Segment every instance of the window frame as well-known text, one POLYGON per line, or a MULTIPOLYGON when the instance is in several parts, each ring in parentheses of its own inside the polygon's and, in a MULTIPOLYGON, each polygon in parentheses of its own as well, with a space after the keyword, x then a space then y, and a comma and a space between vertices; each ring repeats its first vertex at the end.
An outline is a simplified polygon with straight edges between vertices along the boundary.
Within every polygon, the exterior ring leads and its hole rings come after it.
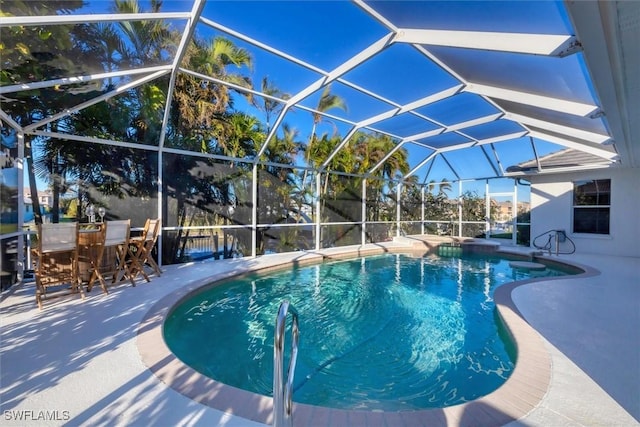
POLYGON ((611 178, 603 178, 601 179, 586 179, 573 181, 572 202, 572 219, 571 224, 572 234, 595 236, 611 236, 611 178), (606 211, 607 217, 607 221, 606 230, 600 232, 599 221, 597 218, 594 222, 594 228, 587 230, 581 229, 576 232, 576 211, 586 212, 591 211, 598 215, 603 211, 606 211), (595 183, 595 192, 588 195, 595 196, 595 204, 578 204, 576 194, 580 187, 591 183, 595 183), (600 203, 600 199, 604 196, 608 196, 607 203, 600 203), (598 182, 602 182, 602 188, 608 188, 608 191, 603 190, 599 190, 598 182))

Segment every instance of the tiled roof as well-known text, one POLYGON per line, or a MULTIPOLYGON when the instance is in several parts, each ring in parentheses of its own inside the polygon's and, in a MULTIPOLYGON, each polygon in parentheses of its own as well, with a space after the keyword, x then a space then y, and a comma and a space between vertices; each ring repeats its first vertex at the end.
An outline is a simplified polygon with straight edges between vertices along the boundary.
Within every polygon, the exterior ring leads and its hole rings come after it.
POLYGON ((548 154, 539 158, 539 165, 535 158, 507 168, 507 172, 537 172, 539 167, 543 170, 547 169, 566 168, 585 166, 604 166, 612 163, 608 160, 588 153, 573 149, 568 148, 548 154))

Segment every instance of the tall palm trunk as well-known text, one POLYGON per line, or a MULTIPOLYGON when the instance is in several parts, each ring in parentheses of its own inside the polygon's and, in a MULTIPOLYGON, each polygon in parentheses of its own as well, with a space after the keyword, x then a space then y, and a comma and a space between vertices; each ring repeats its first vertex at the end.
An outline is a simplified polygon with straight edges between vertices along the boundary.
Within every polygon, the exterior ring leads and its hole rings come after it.
POLYGON ((60 219, 59 214, 60 210, 59 205, 60 207, 60 189, 61 189, 59 176, 55 176, 53 180, 52 187, 53 196, 52 211, 52 223, 59 223, 60 219))
POLYGON ((29 184, 31 192, 31 196, 32 206, 34 213, 34 220, 36 224, 42 224, 42 215, 39 202, 38 195, 35 173, 33 157, 32 143, 30 137, 25 137, 24 141, 25 147, 25 153, 27 164, 27 168, 29 184))
MULTIPOLYGON (((314 122, 311 130, 311 134, 308 146, 307 147, 305 152, 305 156, 306 166, 309 166, 311 155, 311 147, 315 140, 315 135, 317 124, 314 120, 314 122)), ((308 173, 308 169, 304 169, 301 186, 304 188, 306 184, 306 181, 308 173)))
POLYGON ((60 164, 59 154, 52 160, 51 169, 51 178, 53 198, 52 209, 52 223, 59 223, 60 219, 59 217, 60 207, 60 194, 63 186, 62 183, 61 165, 60 164))

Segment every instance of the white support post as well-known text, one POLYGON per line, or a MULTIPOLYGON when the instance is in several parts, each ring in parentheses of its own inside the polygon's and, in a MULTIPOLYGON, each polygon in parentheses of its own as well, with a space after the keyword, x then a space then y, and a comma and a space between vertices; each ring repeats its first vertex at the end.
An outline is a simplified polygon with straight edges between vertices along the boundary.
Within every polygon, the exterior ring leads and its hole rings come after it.
POLYGON ((518 202, 517 181, 518 180, 514 179, 513 203, 512 214, 512 243, 515 247, 517 244, 517 228, 518 206, 518 202))
POLYGON ((489 192, 489 180, 485 180, 485 200, 486 198, 485 205, 485 238, 488 239, 490 238, 491 220, 491 200, 489 192))
POLYGON ((157 217, 160 221, 160 225, 158 233, 157 243, 158 255, 158 266, 162 268, 162 263, 163 231, 162 222, 163 214, 163 188, 162 190, 163 182, 163 153, 161 149, 158 152, 158 177, 157 190, 158 194, 157 211, 157 217))
POLYGON ((362 188, 361 195, 362 199, 361 208, 361 215, 362 213, 361 220, 362 220, 361 227, 361 245, 366 245, 366 203, 367 197, 366 186, 367 182, 366 178, 362 180, 362 188))
POLYGON ((321 215, 320 208, 321 204, 320 200, 321 192, 321 174, 316 172, 316 231, 315 242, 316 250, 320 250, 321 238, 321 215))
POLYGON ((458 194, 458 223, 459 227, 458 232, 458 237, 462 237, 462 186, 462 182, 460 179, 458 182, 459 189, 458 194))
POLYGON ((401 232, 401 223, 400 225, 401 217, 401 213, 400 198, 402 183, 397 184, 396 197, 396 236, 400 238, 401 232))
POLYGON ((252 245, 251 254, 252 257, 256 257, 257 249, 257 218, 258 188, 258 179, 257 177, 258 173, 257 164, 254 163, 252 170, 252 211, 251 234, 251 241, 252 245))
POLYGON ((25 236, 24 231, 24 153, 24 134, 21 132, 17 132, 17 146, 18 150, 16 162, 16 167, 18 170, 17 182, 18 188, 18 231, 24 232, 18 237, 17 252, 17 259, 18 277, 21 282, 24 278, 24 271, 27 265, 30 265, 30 247, 27 248, 26 259, 19 254, 25 254, 24 247, 25 236))
POLYGON ((425 189, 424 185, 422 186, 421 187, 421 234, 424 235, 425 233, 425 205, 424 201, 425 197, 425 189))

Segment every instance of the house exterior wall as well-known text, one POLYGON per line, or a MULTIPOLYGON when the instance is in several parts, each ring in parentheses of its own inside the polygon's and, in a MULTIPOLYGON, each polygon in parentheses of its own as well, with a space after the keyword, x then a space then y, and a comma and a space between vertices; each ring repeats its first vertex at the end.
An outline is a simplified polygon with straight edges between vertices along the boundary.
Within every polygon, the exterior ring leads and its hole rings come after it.
MULTIPOLYGON (((531 187, 531 231, 532 247, 535 238, 549 230, 558 229, 566 230, 567 235, 575 244, 577 253, 599 253, 620 256, 640 257, 640 168, 612 168, 606 169, 560 174, 534 176, 530 177, 531 187), (578 234, 572 233, 573 213, 573 181, 591 179, 611 179, 610 235, 578 234)), ((569 242, 560 244, 560 252, 570 250, 571 246, 569 242)), ((536 241, 538 245, 546 243, 547 239, 543 236, 536 241)), ((555 242, 552 249, 555 250, 555 242)))

